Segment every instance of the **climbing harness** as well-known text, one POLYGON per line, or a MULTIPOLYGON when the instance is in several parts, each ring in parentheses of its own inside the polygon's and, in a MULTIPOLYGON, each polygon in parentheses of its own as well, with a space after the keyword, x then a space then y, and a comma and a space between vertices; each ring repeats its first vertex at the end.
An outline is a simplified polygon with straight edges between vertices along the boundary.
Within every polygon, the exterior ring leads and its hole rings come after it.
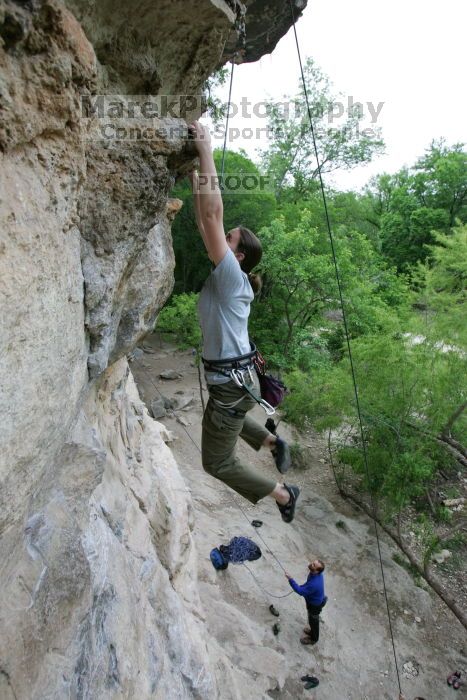
MULTIPOLYGON (((256 396, 250 389, 246 381, 246 376, 248 376, 250 386, 254 384, 254 378, 252 373, 256 367, 255 360, 257 353, 256 346, 250 341, 251 351, 243 355, 231 358, 220 360, 208 360, 201 357, 205 371, 215 372, 227 377, 233 381, 238 387, 242 388, 261 406, 268 416, 275 415, 275 408, 268 403, 263 397, 256 396)), ((228 404, 211 397, 214 403, 224 409, 232 409, 242 401, 245 397, 241 397, 237 400, 228 404)))
MULTIPOLYGON (((350 338, 340 276, 328 209, 315 135, 315 133, 302 62, 296 27, 294 10, 292 0, 289 0, 298 59, 300 67, 301 77, 314 149, 327 228, 329 238, 343 319, 347 350, 353 384, 356 408, 358 417, 364 462, 367 477, 370 482, 369 463, 363 427, 362 415, 358 393, 358 389, 350 342, 350 338)), ((390 634, 399 691, 402 692, 393 631, 386 584, 379 536, 376 518, 376 508, 373 497, 370 491, 370 499, 373 515, 373 520, 378 552, 390 634)))

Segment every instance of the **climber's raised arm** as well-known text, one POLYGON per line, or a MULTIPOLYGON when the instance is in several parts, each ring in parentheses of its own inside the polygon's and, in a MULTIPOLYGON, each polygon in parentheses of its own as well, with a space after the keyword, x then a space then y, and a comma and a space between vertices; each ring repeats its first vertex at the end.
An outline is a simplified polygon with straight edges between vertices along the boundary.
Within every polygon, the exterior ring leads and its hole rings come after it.
POLYGON ((199 200, 200 196, 199 191, 199 176, 197 170, 194 170, 188 173, 188 177, 191 183, 192 187, 194 206, 195 217, 197 225, 203 241, 207 249, 206 236, 201 218, 200 211, 200 204, 199 200))
POLYGON ((209 130, 206 126, 197 121, 190 124, 195 140, 195 144, 199 155, 200 167, 197 188, 199 193, 195 200, 195 212, 199 219, 198 226, 210 258, 216 266, 224 257, 228 249, 223 224, 223 204, 215 165, 212 152, 209 130))

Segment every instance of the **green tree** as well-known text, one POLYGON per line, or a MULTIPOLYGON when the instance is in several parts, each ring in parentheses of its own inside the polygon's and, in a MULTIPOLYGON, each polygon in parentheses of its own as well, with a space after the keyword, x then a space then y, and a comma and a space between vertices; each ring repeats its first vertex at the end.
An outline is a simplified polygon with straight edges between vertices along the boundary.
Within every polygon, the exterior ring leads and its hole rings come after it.
POLYGON ((465 326, 467 266, 467 226, 457 227, 451 236, 438 235, 431 265, 420 265, 418 271, 419 291, 411 295, 422 299, 426 311, 409 316, 393 313, 393 322, 375 332, 364 333, 351 342, 368 457, 369 473, 365 470, 349 363, 346 356, 335 366, 323 367, 310 378, 298 372, 292 373, 286 380, 293 390, 286 402, 287 416, 302 422, 308 420, 319 430, 344 428, 348 438, 335 446, 339 459, 360 476, 365 487, 388 504, 389 508, 399 511, 414 498, 425 496, 438 471, 451 463, 467 466, 467 386, 462 379, 467 373, 467 332, 465 326))
POLYGON ((190 347, 199 348, 201 344, 201 330, 199 324, 197 311, 198 295, 192 293, 188 294, 181 294, 172 296, 170 302, 161 310, 156 321, 155 327, 159 332, 170 334, 175 341, 183 349, 190 347))
POLYGON ((448 233, 454 224, 456 217, 462 222, 467 220, 467 179, 466 156, 460 143, 448 148, 443 141, 433 141, 425 155, 417 161, 412 169, 404 168, 394 175, 382 175, 372 180, 367 190, 366 196, 373 207, 375 216, 379 218, 381 249, 386 258, 401 271, 408 270, 418 262, 422 262, 430 256, 430 248, 436 239, 435 232, 448 233))
POLYGON ((414 191, 419 199, 427 208, 444 210, 448 215, 447 225, 453 228, 456 218, 465 221, 467 220, 467 168, 466 153, 462 143, 455 144, 451 147, 447 146, 444 139, 433 141, 425 155, 418 160, 414 167, 414 191))
MULTIPOLYGON (((260 345, 273 363, 283 368, 290 368, 296 363, 302 363, 307 353, 315 356, 324 349, 327 336, 335 350, 341 351, 342 341, 341 324, 331 320, 339 316, 340 305, 328 233, 313 226, 315 214, 305 209, 300 219, 291 230, 287 228, 283 217, 261 230, 260 235, 263 245, 263 255, 261 270, 264 276, 264 286, 260 301, 252 311, 251 328, 260 345)), ((357 231, 340 225, 334 233, 334 241, 345 300, 350 333, 355 336, 382 328, 393 321, 389 308, 400 303, 405 294, 405 284, 385 264, 366 237, 357 231)))
POLYGON ((223 103, 216 95, 216 89, 226 83, 229 72, 228 68, 222 67, 205 81, 203 88, 203 92, 205 95, 205 103, 206 111, 209 115, 215 125, 220 124, 225 118, 227 110, 227 103, 223 103))
MULTIPOLYGON (((281 102, 271 100, 267 104, 268 126, 275 137, 270 146, 262 155, 262 165, 267 172, 273 175, 276 182, 276 194, 282 199, 289 197, 304 196, 316 191, 318 171, 302 82, 295 97, 285 96, 281 102)), ((319 164, 323 173, 331 172, 340 169, 348 170, 359 164, 369 162, 375 153, 382 152, 384 144, 377 129, 372 134, 360 133, 360 124, 363 118, 357 109, 349 109, 344 122, 338 127, 332 122, 335 106, 342 104, 343 96, 333 94, 329 80, 316 65, 311 58, 307 58, 304 68, 305 81, 316 138, 319 164)))

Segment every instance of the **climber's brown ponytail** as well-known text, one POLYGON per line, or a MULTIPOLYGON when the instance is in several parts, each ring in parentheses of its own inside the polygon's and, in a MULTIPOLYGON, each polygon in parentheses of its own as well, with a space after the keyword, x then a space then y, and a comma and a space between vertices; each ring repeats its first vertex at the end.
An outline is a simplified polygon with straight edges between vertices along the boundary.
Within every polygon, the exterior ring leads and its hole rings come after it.
POLYGON ((252 287, 254 294, 257 295, 260 291, 262 287, 262 280, 260 274, 250 272, 260 262, 262 255, 262 247, 260 241, 252 231, 243 226, 238 226, 240 233, 240 241, 237 250, 243 253, 245 257, 240 264, 242 270, 248 274, 248 278, 252 287))
POLYGON ((262 288, 262 279, 260 274, 258 273, 249 273, 248 276, 249 281, 252 287, 253 291, 256 297, 259 294, 262 288))

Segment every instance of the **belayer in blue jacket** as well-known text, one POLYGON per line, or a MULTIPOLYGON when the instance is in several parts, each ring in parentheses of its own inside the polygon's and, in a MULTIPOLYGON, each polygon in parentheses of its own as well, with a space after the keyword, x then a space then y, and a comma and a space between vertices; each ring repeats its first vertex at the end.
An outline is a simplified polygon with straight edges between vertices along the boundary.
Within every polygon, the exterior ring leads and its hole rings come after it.
POLYGON ((315 559, 308 565, 309 573, 306 582, 302 585, 297 584, 295 580, 286 572, 285 575, 294 591, 305 598, 308 616, 309 626, 304 629, 304 635, 300 640, 302 644, 308 645, 312 645, 317 643, 319 639, 319 631, 320 613, 327 601, 324 591, 324 577, 323 573, 325 568, 324 562, 319 559, 315 559))

